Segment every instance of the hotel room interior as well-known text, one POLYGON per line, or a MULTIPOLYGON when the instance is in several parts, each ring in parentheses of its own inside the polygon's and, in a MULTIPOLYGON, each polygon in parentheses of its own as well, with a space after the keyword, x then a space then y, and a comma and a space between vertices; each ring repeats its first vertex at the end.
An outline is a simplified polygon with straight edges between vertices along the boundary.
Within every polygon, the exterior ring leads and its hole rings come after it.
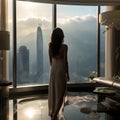
MULTIPOLYGON (((47 99, 48 89, 48 81, 42 83, 36 82, 38 78, 33 75, 35 71, 30 71, 31 67, 27 66, 25 60, 21 61, 22 57, 25 59, 25 56, 22 55, 22 52, 27 54, 28 58, 26 57, 26 59, 30 60, 29 56, 30 52, 26 47, 21 47, 18 51, 18 47, 22 38, 20 35, 28 32, 32 35, 29 28, 24 31, 24 29, 27 25, 32 26, 34 25, 30 22, 26 22, 26 26, 21 23, 24 22, 27 18, 23 20, 19 21, 19 16, 25 13, 33 12, 32 4, 46 6, 46 9, 43 10, 41 14, 36 12, 38 16, 37 20, 43 30, 44 24, 44 18, 41 26, 40 19, 41 15, 47 15, 46 11, 49 12, 49 19, 51 19, 51 26, 47 27, 51 27, 49 31, 58 26, 59 12, 62 7, 65 8, 66 6, 70 6, 73 12, 72 14, 76 14, 77 12, 74 13, 74 7, 82 7, 82 6, 87 8, 92 7, 96 9, 95 13, 96 15, 95 32, 96 38, 94 46, 95 51, 96 55, 94 59, 96 60, 96 66, 95 70, 98 74, 90 78, 92 76, 86 76, 86 80, 70 80, 67 85, 68 96, 68 100, 65 106, 64 117, 60 120, 119 120, 120 108, 120 49, 119 51, 120 45, 120 0, 0 0, 0 120, 50 120, 50 117, 48 115, 47 99), (101 53, 102 49, 104 53, 104 71, 105 72, 101 73, 101 63, 102 57, 101 53), (29 11, 22 11, 23 8, 19 9, 20 3, 29 11), (104 46, 101 46, 101 34, 103 34, 104 46), (22 62, 28 67, 25 68, 29 70, 23 71, 24 65, 22 62), (47 7, 50 7, 51 11, 47 11, 47 7), (25 108, 29 108, 26 113, 25 108), (32 81, 34 78, 34 84, 32 81), (25 84, 20 84, 23 82, 25 84), (8 15, 11 14, 11 17, 8 15), (20 70, 21 67, 22 73, 20 70), (31 76, 29 75, 31 72, 31 76), (20 28, 22 31, 21 33, 20 28), (28 75, 27 73, 29 71, 28 75)), ((35 67, 33 63, 29 61, 29 64, 32 64, 32 67, 35 67)), ((32 22, 32 15, 25 14, 31 17, 32 22)), ((70 12, 67 9, 63 12, 70 12)), ((75 32, 78 30, 74 29, 73 31, 75 32)), ((27 46, 31 46, 29 42, 27 46)), ((47 36, 46 33, 42 36, 47 36)), ((40 62, 43 64, 44 60, 40 62)), ((76 65, 77 69, 80 67, 76 65)), ((78 26, 79 29, 83 28, 78 26)), ((70 20, 67 24, 69 25, 70 20)), ((49 76, 49 72, 48 75, 45 79, 49 76)), ((70 74, 72 75, 72 71, 70 74)))

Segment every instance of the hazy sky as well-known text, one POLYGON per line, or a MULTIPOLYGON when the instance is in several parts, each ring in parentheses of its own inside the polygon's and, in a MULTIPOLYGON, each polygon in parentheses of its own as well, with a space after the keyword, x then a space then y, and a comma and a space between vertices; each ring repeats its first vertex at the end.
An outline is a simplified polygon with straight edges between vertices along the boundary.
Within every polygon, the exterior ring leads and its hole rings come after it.
MULTIPOLYGON (((42 16, 49 18, 47 19, 51 18, 52 10, 52 5, 50 4, 46 4, 33 2, 17 1, 17 13, 19 14, 18 19, 26 19, 30 17, 36 17, 38 18, 42 16)), ((68 17, 78 16, 82 16, 87 14, 88 15, 92 15, 96 16, 96 11, 97 9, 96 8, 98 7, 94 6, 88 6, 84 7, 86 6, 65 5, 57 5, 58 7, 58 11, 59 17, 70 18, 68 17)), ((9 12, 11 11, 12 7, 12 0, 9 0, 9 12)), ((11 14, 9 17, 11 18, 11 14)))

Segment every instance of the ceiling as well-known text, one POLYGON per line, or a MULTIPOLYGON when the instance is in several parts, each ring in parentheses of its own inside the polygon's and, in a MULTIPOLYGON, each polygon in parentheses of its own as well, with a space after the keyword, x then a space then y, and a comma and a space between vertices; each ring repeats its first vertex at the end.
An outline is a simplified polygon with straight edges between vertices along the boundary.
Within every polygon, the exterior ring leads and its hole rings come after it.
POLYGON ((114 5, 120 5, 120 0, 17 0, 20 1, 26 1, 35 2, 48 3, 61 4, 65 4, 80 5, 111 5, 109 6, 114 5))

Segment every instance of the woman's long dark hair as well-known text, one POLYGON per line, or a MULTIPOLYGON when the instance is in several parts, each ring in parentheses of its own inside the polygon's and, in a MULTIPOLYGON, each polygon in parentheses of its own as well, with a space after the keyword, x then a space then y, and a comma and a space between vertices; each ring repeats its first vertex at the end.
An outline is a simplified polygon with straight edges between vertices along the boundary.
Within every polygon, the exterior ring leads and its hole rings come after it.
POLYGON ((55 28, 52 33, 51 36, 50 48, 51 48, 52 55, 55 57, 59 54, 60 47, 62 43, 64 38, 64 34, 62 29, 60 28, 55 28))

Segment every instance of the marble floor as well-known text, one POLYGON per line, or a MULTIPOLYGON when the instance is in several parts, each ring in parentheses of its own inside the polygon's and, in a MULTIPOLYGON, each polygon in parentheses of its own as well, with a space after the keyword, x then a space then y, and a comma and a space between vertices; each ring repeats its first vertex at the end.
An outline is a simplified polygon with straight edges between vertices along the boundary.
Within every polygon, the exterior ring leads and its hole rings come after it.
MULTIPOLYGON (((64 111, 61 115, 59 120, 105 120, 105 115, 104 113, 100 113, 96 112, 97 102, 97 98, 95 94, 90 93, 70 92, 69 94, 68 92, 67 103, 65 105, 64 111)), ((36 97, 27 98, 17 99, 17 104, 14 104, 13 100, 10 100, 9 105, 10 103, 10 120, 45 120, 50 120, 50 117, 48 115, 48 101, 47 96, 42 98, 36 97)))

